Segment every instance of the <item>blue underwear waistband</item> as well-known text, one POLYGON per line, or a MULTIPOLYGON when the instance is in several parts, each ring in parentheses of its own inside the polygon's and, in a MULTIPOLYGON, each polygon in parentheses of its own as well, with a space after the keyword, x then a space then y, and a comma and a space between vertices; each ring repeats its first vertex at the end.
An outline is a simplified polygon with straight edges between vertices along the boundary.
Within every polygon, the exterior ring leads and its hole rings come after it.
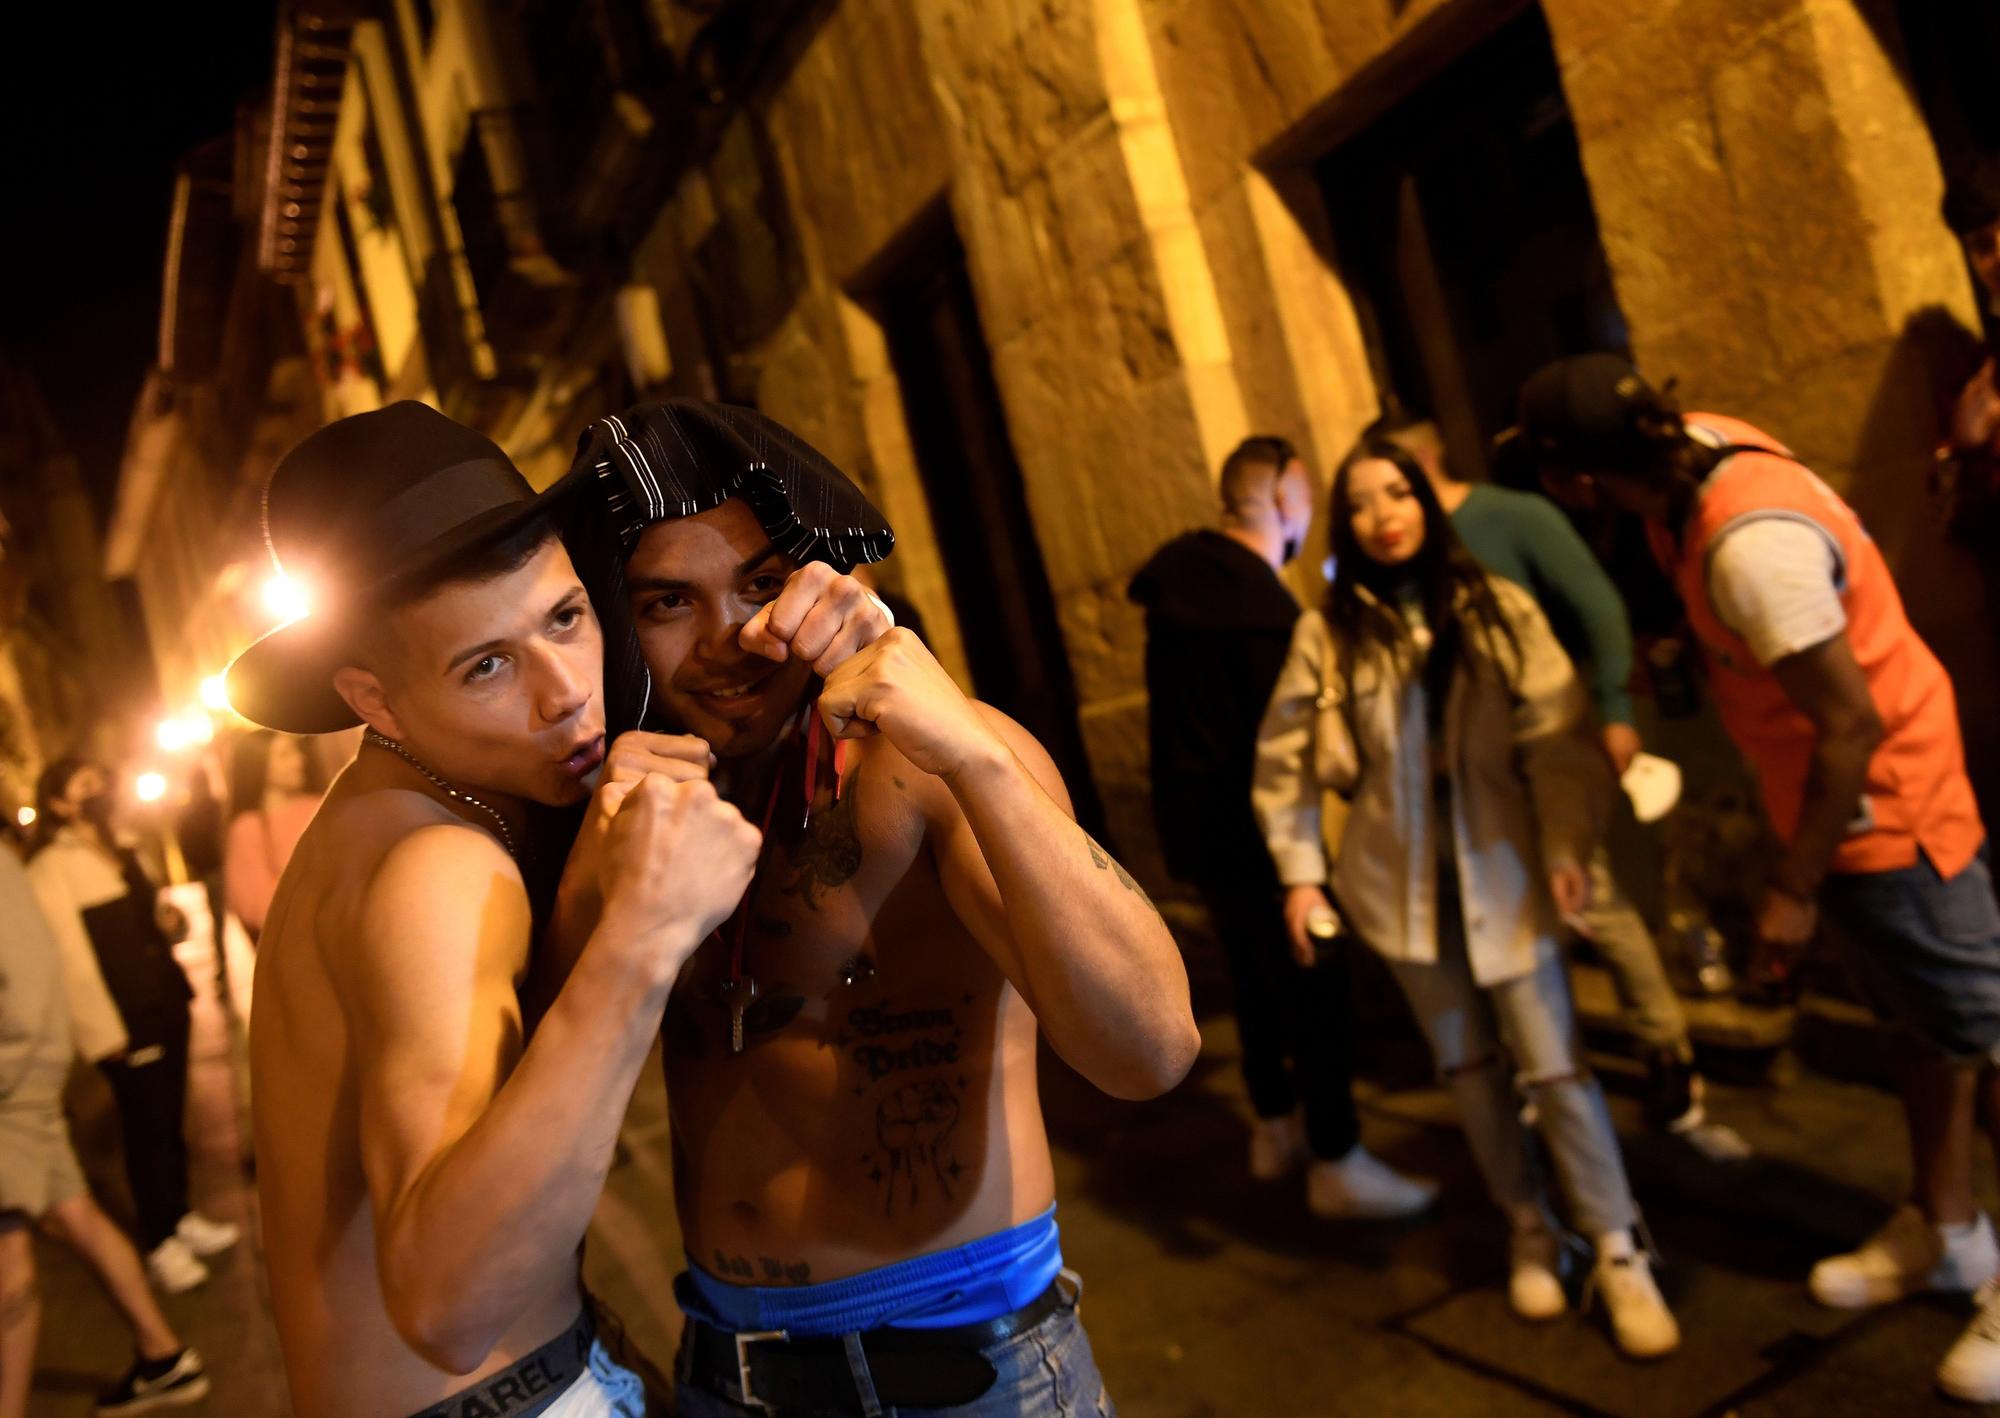
POLYGON ((795 1337, 843 1335, 892 1325, 907 1328, 946 1328, 992 1320, 1025 1307, 1052 1286, 1063 1266, 1054 1206, 1045 1213, 1017 1227, 957 1246, 830 1282, 797 1287, 746 1287, 724 1283, 691 1261, 676 1294, 687 1314, 730 1334, 782 1330, 795 1337))

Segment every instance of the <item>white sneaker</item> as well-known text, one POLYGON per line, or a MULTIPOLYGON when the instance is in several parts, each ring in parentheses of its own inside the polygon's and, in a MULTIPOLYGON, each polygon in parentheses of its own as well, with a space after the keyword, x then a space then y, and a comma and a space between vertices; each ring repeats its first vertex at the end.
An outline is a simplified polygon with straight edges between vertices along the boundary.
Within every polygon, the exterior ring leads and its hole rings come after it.
POLYGON ((181 1218, 176 1229, 176 1235, 196 1256, 205 1257, 219 1254, 235 1246, 241 1238, 240 1228, 232 1223, 218 1221, 192 1211, 181 1218))
POLYGON ((1887 1304, 1923 1290, 1973 1292, 2000 1269, 2000 1250, 1990 1221, 1982 1212, 1974 1224, 1950 1234, 1929 1222, 1914 1204, 1899 1207, 1882 1229, 1855 1251, 1821 1260, 1812 1270, 1808 1286, 1815 1301, 1832 1308, 1857 1309, 1887 1304))
POLYGON ((1594 1292, 1603 1300, 1618 1348, 1635 1360, 1660 1358, 1680 1346, 1680 1330, 1652 1275, 1649 1258, 1634 1248, 1629 1236, 1607 1237, 1601 1245, 1592 1280, 1594 1292))
POLYGON ((148 1255, 146 1263, 148 1273, 157 1289, 167 1294, 180 1294, 198 1287, 210 1278, 210 1272, 185 1241, 175 1236, 164 1241, 148 1255))
POLYGON ((1568 1299, 1561 1277, 1563 1248, 1556 1234, 1544 1226, 1513 1230, 1510 1242, 1509 1304, 1522 1319, 1538 1322, 1553 1320, 1567 1311, 1568 1299))
POLYGON ((1970 1403, 2000 1403, 2000 1279, 1988 1281, 1978 1292, 1980 1312, 1948 1352, 1936 1372, 1936 1383, 1951 1397, 1970 1403))
POLYGON ((1321 1218, 1386 1220, 1413 1217, 1431 1208, 1439 1192, 1436 1183, 1403 1175, 1358 1144, 1339 1160, 1314 1159, 1307 1170, 1307 1200, 1310 1211, 1321 1218))
POLYGON ((1308 1147, 1302 1115, 1295 1112, 1273 1118, 1258 1118, 1253 1121, 1250 1144, 1249 1172, 1254 1181, 1270 1181, 1281 1179, 1296 1170, 1308 1158, 1308 1147))

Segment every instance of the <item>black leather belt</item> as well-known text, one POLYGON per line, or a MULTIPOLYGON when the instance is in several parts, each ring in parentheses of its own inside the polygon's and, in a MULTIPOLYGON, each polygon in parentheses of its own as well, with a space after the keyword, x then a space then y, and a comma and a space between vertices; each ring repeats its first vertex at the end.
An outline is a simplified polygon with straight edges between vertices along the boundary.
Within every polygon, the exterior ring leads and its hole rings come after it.
MULTIPOLYGON (((842 1336, 791 1339, 782 1332, 727 1333, 690 1316, 687 1327, 687 1378, 696 1386, 728 1399, 770 1412, 801 1410, 861 1413, 863 1408, 842 1336)), ((998 1372, 981 1351, 1036 1327, 1064 1306, 1066 1301, 1059 1281, 1023 1308, 990 1321, 938 1330, 879 1328, 858 1335, 881 1407, 943 1408, 968 1403, 990 1391, 998 1372)))

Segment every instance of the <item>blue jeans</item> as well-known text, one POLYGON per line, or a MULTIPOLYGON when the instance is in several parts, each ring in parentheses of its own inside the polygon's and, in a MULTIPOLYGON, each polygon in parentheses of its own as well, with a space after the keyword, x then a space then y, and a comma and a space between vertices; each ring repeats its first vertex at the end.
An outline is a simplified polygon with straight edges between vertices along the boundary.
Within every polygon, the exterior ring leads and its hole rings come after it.
POLYGON ((1996 904, 1987 846, 1983 845, 1974 860, 1952 878, 1944 878, 1924 853, 1912 867, 1886 872, 1829 875, 1820 892, 1825 913, 1838 922, 1849 947, 1849 965, 1857 986, 1877 1013, 1896 1021, 1943 1055, 1958 1060, 2000 1064, 2000 907, 1996 904))
MULTIPOLYGON (((1105 1390, 1077 1313, 1075 1300, 1067 1300, 1057 1311, 1035 1327, 981 1351, 997 1370, 997 1381, 987 1393, 969 1403, 947 1409, 876 1406, 874 1412, 884 1418, 1115 1418, 1115 1408, 1105 1390)), ((676 1418, 743 1418, 763 1412, 681 1380, 676 1387, 676 1418)), ((823 1411, 830 1414, 864 1414, 870 1411, 857 1399, 853 1404, 823 1411)), ((785 1410, 785 1418, 810 1418, 804 1410, 785 1410)), ((863 1389, 858 1375, 857 1394, 863 1389)))
POLYGON ((1473 979, 1455 886, 1440 893, 1437 962, 1387 961, 1430 1045, 1436 1065, 1451 1091, 1469 1144, 1495 1203, 1512 1216, 1530 1205, 1546 1210, 1546 1193, 1524 1123, 1524 1100, 1554 1162, 1576 1226, 1592 1239, 1631 1228, 1638 1219, 1618 1142, 1600 1086, 1583 1061, 1565 963, 1553 952, 1528 974, 1485 988, 1473 979))

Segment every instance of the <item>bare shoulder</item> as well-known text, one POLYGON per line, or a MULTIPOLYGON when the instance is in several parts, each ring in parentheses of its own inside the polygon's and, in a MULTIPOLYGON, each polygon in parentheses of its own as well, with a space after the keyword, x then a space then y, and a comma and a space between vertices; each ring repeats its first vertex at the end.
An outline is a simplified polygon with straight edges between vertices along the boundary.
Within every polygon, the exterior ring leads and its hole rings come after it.
POLYGON ((384 789, 341 804, 326 822, 322 841, 333 868, 323 879, 333 898, 319 914, 320 953, 344 995, 364 993, 387 977, 417 988, 502 963, 511 975, 524 968, 531 928, 529 903, 518 867, 496 839, 419 793, 384 789))

